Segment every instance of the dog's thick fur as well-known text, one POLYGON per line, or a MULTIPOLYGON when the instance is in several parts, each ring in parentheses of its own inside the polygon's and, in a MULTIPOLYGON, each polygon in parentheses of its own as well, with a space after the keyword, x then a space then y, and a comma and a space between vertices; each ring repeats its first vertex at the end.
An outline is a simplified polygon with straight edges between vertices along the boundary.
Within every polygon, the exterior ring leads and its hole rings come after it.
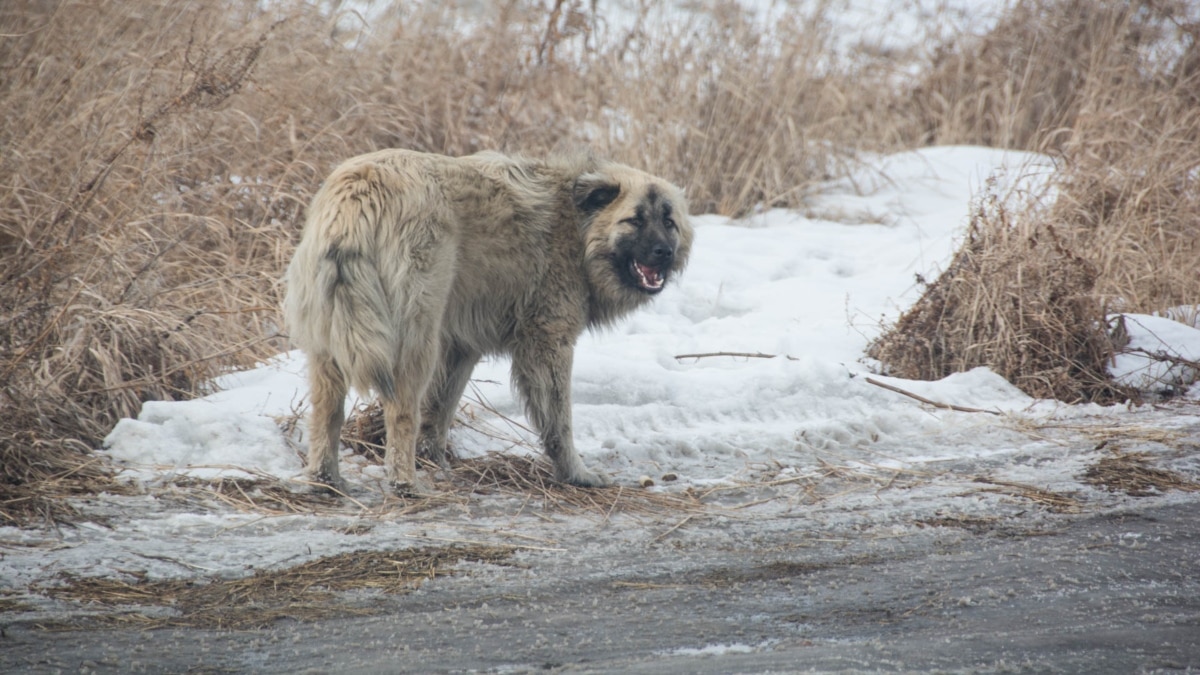
POLYGON ((584 156, 538 161, 487 153, 458 158, 390 149, 350 159, 333 172, 313 199, 301 241, 288 270, 285 312, 293 340, 308 354, 312 404, 308 471, 317 482, 340 485, 337 460, 347 387, 375 392, 382 401, 387 437, 385 464, 389 480, 400 490, 416 489, 415 451, 418 447, 444 465, 448 428, 474 365, 485 354, 510 354, 513 379, 561 482, 584 486, 606 486, 610 479, 585 467, 573 446, 570 385, 574 344, 584 329, 610 323, 650 299, 686 263, 693 236, 682 191, 669 183, 629 167, 584 156))

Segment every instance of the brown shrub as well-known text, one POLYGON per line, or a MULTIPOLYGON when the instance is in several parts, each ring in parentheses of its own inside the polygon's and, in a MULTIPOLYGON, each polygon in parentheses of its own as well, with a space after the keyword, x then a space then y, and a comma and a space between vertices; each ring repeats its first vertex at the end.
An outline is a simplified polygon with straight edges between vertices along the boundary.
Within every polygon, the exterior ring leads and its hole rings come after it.
POLYGON ((912 379, 936 379, 981 366, 988 366, 1031 396, 1073 401, 1113 402, 1132 396, 1111 384, 1105 367, 1113 352, 1103 314, 1092 293, 1096 280, 1095 266, 1067 248, 1054 228, 1014 214, 1001 197, 991 192, 974 213, 964 241, 947 268, 890 330, 871 344, 867 354, 885 364, 890 375, 912 379))

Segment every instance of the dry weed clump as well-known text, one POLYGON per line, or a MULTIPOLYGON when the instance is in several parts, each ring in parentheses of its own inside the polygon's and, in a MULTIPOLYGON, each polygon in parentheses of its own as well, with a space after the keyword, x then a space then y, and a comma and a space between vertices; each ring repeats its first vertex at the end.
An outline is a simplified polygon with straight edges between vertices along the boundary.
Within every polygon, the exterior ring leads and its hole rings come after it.
POLYGON ((1107 311, 1161 312, 1178 305, 1195 305, 1200 295, 1200 111, 1196 92, 1200 90, 1200 26, 1186 22, 1185 3, 1138 1, 1029 0, 1017 3, 990 34, 960 42, 938 57, 914 96, 927 141, 968 142, 1050 152, 1060 166, 1052 180, 1054 203, 1021 213, 992 209, 975 214, 962 248, 941 277, 928 287, 922 299, 870 348, 870 353, 896 375, 929 379, 979 365, 990 366, 1030 394, 1072 401, 1118 401, 1133 395, 1109 382, 1106 366, 1114 348, 1104 333, 1107 311))
POLYGON ((1188 492, 1200 491, 1200 483, 1189 479, 1175 472, 1152 467, 1150 454, 1142 452, 1125 452, 1114 450, 1103 457, 1085 471, 1082 476, 1083 482, 1115 492, 1122 492, 1131 496, 1140 497, 1160 494, 1173 489, 1188 492))
POLYGON ((0 91, 6 114, 0 124, 0 177, 0 395, 0 444, 6 459, 3 512, 16 525, 28 522, 13 500, 44 502, 62 493, 33 489, 51 484, 29 468, 42 466, 42 474, 107 483, 107 473, 85 454, 121 416, 135 415, 142 401, 187 396, 197 393, 218 369, 266 354, 264 320, 270 283, 246 282, 264 254, 247 222, 228 210, 196 208, 193 195, 229 178, 218 166, 226 157, 202 157, 195 148, 225 131, 218 123, 228 99, 245 86, 273 28, 260 21, 218 40, 202 36, 223 27, 218 14, 172 3, 105 4, 12 2, 0 10, 7 34, 0 41, 0 65, 7 74, 0 91), (150 26, 178 25, 179 35, 165 36, 150 26))
POLYGON ((915 305, 900 317, 895 326, 871 344, 867 354, 883 363, 891 375, 913 379, 937 379, 979 366, 990 367, 1030 395, 1072 401, 1120 401, 1132 395, 1113 386, 1105 370, 1112 353, 1104 316, 1092 293, 1096 282, 1096 270, 1086 259, 1066 247, 1054 228, 1018 219, 995 193, 979 203, 962 245, 940 277, 930 284, 915 305))

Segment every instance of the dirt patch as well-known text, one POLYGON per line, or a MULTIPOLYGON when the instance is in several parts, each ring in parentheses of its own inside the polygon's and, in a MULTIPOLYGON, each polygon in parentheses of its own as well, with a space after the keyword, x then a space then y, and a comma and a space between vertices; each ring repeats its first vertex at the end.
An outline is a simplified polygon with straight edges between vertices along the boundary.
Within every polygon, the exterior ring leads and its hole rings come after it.
POLYGON ((830 564, 792 561, 777 561, 744 569, 728 568, 719 568, 701 577, 700 584, 716 588, 728 587, 743 583, 770 581, 786 581, 831 568, 830 564))

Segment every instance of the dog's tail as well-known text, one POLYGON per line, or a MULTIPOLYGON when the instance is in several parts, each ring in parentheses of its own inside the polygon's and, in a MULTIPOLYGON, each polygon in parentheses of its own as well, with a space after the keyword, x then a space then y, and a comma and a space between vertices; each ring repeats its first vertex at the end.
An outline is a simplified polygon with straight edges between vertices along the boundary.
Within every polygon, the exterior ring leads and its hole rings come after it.
POLYGON ((395 395, 394 360, 398 350, 396 331, 388 325, 389 310, 379 273, 370 257, 362 252, 335 245, 329 247, 322 262, 320 274, 329 306, 330 325, 328 346, 330 352, 352 386, 361 391, 373 389, 386 400, 395 395))
POLYGON ((341 176, 339 181, 330 180, 314 200, 305 229, 305 235, 289 268, 286 312, 293 338, 309 352, 324 352, 331 356, 351 386, 363 393, 373 390, 386 399, 393 397, 396 389, 395 366, 399 337, 391 321, 391 314, 373 242, 378 219, 381 215, 376 192, 380 186, 370 170, 341 176))

